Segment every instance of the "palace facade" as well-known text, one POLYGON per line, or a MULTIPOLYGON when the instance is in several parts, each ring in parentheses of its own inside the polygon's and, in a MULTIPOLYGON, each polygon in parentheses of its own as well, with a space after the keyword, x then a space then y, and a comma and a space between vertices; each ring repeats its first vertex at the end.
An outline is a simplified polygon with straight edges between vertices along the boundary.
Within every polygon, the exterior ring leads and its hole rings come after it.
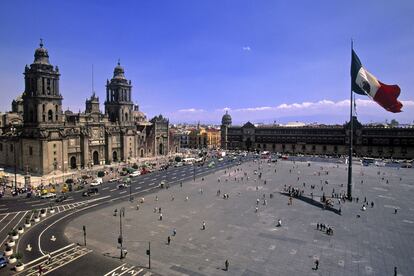
POLYGON ((106 98, 104 103, 105 111, 101 114, 99 98, 93 93, 85 103, 85 111, 76 113, 69 110, 63 112, 62 105, 63 98, 59 85, 60 75, 59 68, 50 64, 48 52, 41 43, 39 48, 35 50, 34 62, 24 70, 25 88, 22 96, 13 101, 11 112, 0 114, 0 166, 12 167, 16 165, 18 170, 39 174, 47 174, 55 170, 65 171, 122 161, 136 161, 141 158, 167 155, 171 151, 178 152, 178 143, 169 143, 169 121, 161 115, 155 117, 148 121, 146 117, 132 101, 132 83, 125 76, 124 68, 118 63, 114 70, 112 79, 106 81, 106 98))
MULTIPOLYGON (((258 150, 292 154, 329 155, 348 155, 349 145, 350 124, 338 125, 299 126, 293 127, 273 125, 268 125, 256 126, 249 122, 241 126, 233 126, 231 116, 226 112, 222 118, 221 131, 221 144, 223 149, 240 150, 258 150)), ((385 158, 410 159, 414 159, 414 128, 386 127, 376 127, 361 125, 354 116, 353 147, 354 154, 358 156, 385 158)))

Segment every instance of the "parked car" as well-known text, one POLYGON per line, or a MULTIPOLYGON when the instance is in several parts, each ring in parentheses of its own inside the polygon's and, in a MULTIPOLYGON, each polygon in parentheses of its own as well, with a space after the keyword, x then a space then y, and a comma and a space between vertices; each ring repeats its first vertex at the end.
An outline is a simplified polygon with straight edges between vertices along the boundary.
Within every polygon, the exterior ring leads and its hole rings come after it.
POLYGON ((113 178, 108 181, 111 182, 116 182, 122 180, 120 178, 116 177, 113 178))
POLYGON ((68 198, 68 196, 66 195, 61 195, 57 197, 55 201, 56 202, 62 202, 68 198))
POLYGON ((8 262, 5 256, 3 255, 1 255, 0 258, 0 268, 6 267, 8 262))

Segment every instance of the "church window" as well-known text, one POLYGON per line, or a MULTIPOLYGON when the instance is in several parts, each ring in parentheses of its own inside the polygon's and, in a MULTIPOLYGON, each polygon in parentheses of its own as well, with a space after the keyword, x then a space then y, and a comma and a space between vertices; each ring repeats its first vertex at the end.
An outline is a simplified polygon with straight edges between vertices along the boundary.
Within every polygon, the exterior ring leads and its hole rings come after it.
POLYGON ((56 114, 58 111, 58 105, 56 105, 55 108, 56 114))
POLYGON ((48 112, 48 120, 50 123, 53 119, 53 112, 54 111, 50 110, 48 112))
POLYGON ((45 112, 45 104, 43 104, 42 107, 42 111, 45 112))
POLYGON ((45 120, 45 115, 41 116, 43 117, 43 122, 45 122, 46 118, 45 120))
POLYGON ((53 144, 53 148, 56 148, 56 144, 53 144))
POLYGON ((51 94, 50 83, 50 79, 47 79, 47 94, 50 95, 51 94))
POLYGON ((29 148, 29 155, 33 155, 33 149, 30 145, 29 148))

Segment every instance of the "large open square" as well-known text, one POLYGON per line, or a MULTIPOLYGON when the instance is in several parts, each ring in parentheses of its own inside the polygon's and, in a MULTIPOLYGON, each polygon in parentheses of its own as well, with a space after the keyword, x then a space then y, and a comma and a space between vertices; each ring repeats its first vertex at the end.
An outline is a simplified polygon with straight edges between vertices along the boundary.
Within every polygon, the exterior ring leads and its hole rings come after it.
POLYGON ((333 209, 341 210, 341 215, 317 205, 324 192, 329 198, 333 192, 339 194, 346 191, 347 170, 344 164, 329 163, 280 161, 274 164, 260 161, 245 163, 226 171, 222 170, 208 176, 185 182, 146 196, 144 203, 126 201, 113 206, 98 210, 74 219, 66 228, 66 236, 73 242, 83 243, 82 226, 86 225, 88 232, 88 247, 111 258, 119 257, 120 251, 117 247, 119 232, 119 216, 113 216, 114 209, 125 207, 125 216, 122 220, 124 243, 128 251, 126 262, 136 265, 148 266, 148 258, 146 254, 149 240, 151 244, 151 270, 162 275, 393 275, 395 266, 399 275, 413 275, 414 223, 413 183, 414 177, 413 169, 402 169, 383 167, 364 167, 354 164, 354 196, 358 201, 340 203, 335 197, 333 209), (311 199, 311 192, 316 204, 294 198, 290 206, 288 197, 280 193, 285 185, 304 190, 304 196, 311 199), (319 223, 332 226, 334 235, 329 235, 316 228, 319 223), (229 270, 225 271, 225 259, 229 260, 229 270), (319 268, 315 271, 315 260, 319 260, 319 268), (281 227, 276 226, 278 218, 282 223, 281 227), (365 211, 360 210, 364 203, 367 207, 365 211), (167 240, 169 235, 171 239, 169 246, 167 240), (228 193, 228 200, 222 197, 228 193))

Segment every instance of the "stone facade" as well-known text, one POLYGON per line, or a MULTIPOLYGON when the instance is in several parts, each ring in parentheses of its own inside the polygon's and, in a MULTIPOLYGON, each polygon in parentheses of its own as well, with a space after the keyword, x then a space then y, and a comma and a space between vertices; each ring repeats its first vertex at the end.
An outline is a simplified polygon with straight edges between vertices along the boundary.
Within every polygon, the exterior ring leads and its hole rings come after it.
POLYGON ((202 127, 198 124, 197 128, 191 130, 189 134, 189 142, 188 146, 189 148, 198 149, 215 149, 220 148, 220 142, 221 144, 220 135, 220 130, 214 128, 206 127, 202 127))
MULTIPOLYGON (((328 155, 348 155, 349 144, 350 124, 340 125, 325 125, 292 127, 272 125, 266 126, 256 126, 249 122, 241 126, 232 126, 230 115, 227 113, 223 116, 221 128, 221 141, 223 149, 257 150, 293 154, 328 155)), ((354 116, 354 139, 353 151, 355 155, 367 157, 409 159, 414 159, 414 128, 387 127, 377 127, 365 126, 359 123, 354 116)))
POLYGON ((55 170, 65 171, 124 161, 135 161, 140 158, 166 155, 170 152, 169 141, 169 120, 159 115, 147 122, 146 117, 132 101, 132 86, 131 81, 126 79, 123 67, 118 63, 114 70, 112 80, 107 80, 106 89, 105 113, 101 113, 99 105, 99 99, 94 93, 85 103, 85 111, 76 113, 69 110, 62 112, 62 105, 63 97, 59 89, 60 72, 57 66, 53 67, 49 62, 48 52, 41 43, 39 48, 35 52, 35 58, 33 64, 25 67, 25 89, 21 97, 12 102, 12 112, 0 114, 0 166, 12 166, 16 163, 19 170, 39 174, 47 174, 55 170))

